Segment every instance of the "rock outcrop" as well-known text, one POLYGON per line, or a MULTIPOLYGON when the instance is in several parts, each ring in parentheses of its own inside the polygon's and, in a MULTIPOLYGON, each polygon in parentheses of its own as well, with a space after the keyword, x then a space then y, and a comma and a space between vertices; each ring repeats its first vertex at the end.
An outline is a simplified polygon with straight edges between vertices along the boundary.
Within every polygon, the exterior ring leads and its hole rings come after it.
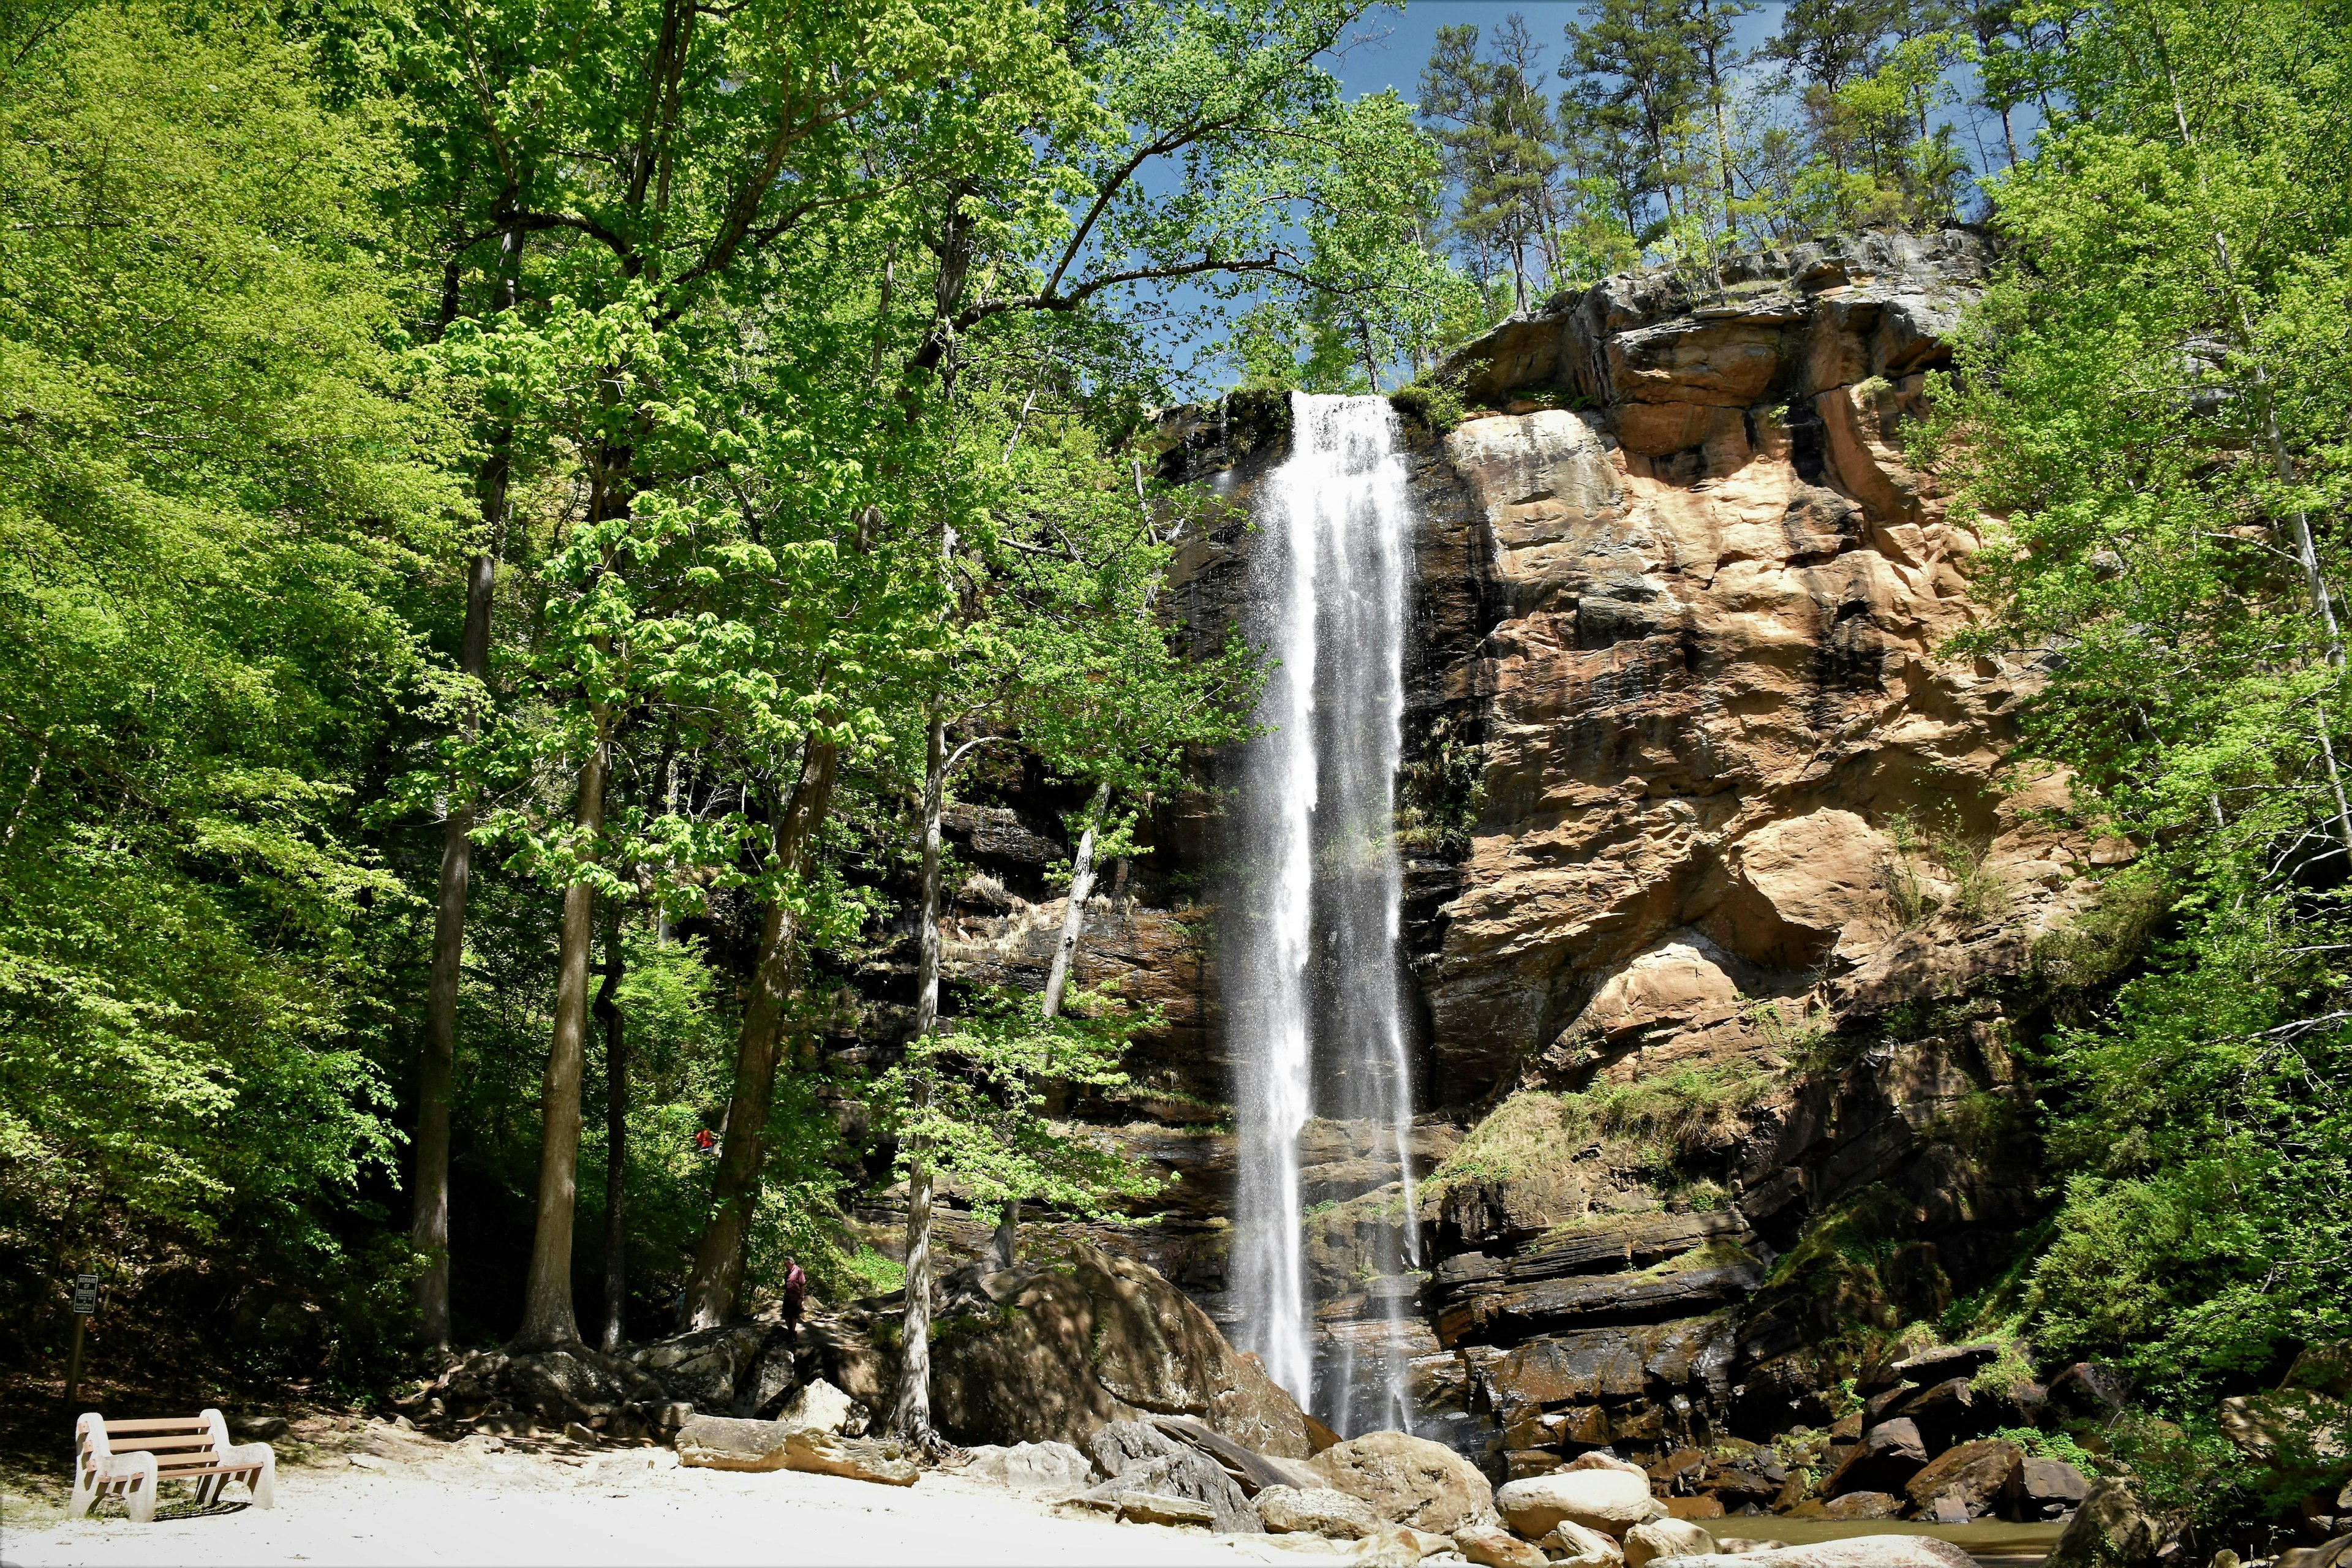
MULTIPOLYGON (((1062 1443, 1087 1450, 1106 1425, 1164 1416, 1188 1416, 1242 1447, 1278 1458, 1305 1459, 1312 1450, 1300 1408, 1251 1357, 1235 1351, 1202 1309, 1148 1266, 1077 1241, 1040 1248, 1034 1260, 1005 1271, 970 1267, 940 1280, 932 1342, 932 1410, 939 1429, 961 1444, 1062 1443)), ((861 1305, 812 1329, 835 1383, 869 1407, 883 1408, 895 1385, 896 1304, 879 1301, 861 1305)))

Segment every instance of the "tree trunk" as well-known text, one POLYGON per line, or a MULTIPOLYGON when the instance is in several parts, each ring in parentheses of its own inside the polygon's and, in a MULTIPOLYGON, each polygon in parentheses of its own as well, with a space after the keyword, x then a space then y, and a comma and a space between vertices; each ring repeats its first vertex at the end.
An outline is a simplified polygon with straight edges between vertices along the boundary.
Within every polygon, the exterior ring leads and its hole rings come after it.
MULTIPOLYGON (((446 1349, 451 1340, 448 1193, 456 1024, 470 871, 470 829, 476 816, 471 800, 452 800, 445 827, 427 1001, 427 1029, 422 1060, 413 1190, 412 1247, 426 1260, 416 1283, 421 1334, 429 1344, 446 1349)), ((486 548, 469 563, 460 668, 477 680, 486 679, 496 557, 486 548)), ((494 527, 503 512, 507 475, 504 457, 494 457, 488 466, 484 521, 494 527)), ((466 729, 471 733, 478 721, 468 717, 466 729)))
MULTIPOLYGON (((581 1089, 588 1004, 587 979, 593 939, 593 890, 587 883, 575 880, 565 888, 560 938, 555 1015, 542 1096, 542 1144, 538 1182, 536 1223, 526 1288, 523 1321, 513 1342, 518 1348, 533 1349, 579 1342, 572 1285, 572 1237, 582 1119, 581 1089)), ((586 837, 602 831, 609 742, 606 716, 598 714, 596 741, 581 771, 574 822, 586 837)))
MULTIPOLYGON (((784 1009, 792 989, 797 928, 791 911, 780 898, 764 910, 752 991, 739 1031, 734 1087, 722 1127, 722 1142, 713 1184, 713 1211, 697 1245, 694 1268, 687 1287, 687 1324, 697 1329, 719 1326, 732 1313, 741 1281, 744 1248, 758 1195, 784 1009)), ((805 744, 801 772, 775 834, 772 851, 779 868, 789 875, 803 870, 830 804, 839 752, 829 735, 819 733, 805 744)))
POLYGON ((627 1059, 625 1017, 617 1005, 616 993, 624 973, 621 921, 617 910, 606 926, 606 964, 594 1005, 605 1033, 607 1169, 605 1184, 604 1318, 599 1348, 611 1354, 625 1338, 626 1248, 624 1209, 626 1165, 627 1059))
MULTIPOLYGON (((1084 927, 1086 909, 1095 879, 1094 853, 1097 835, 1110 795, 1110 785, 1107 782, 1099 785, 1089 804, 1084 827, 1074 858, 1072 878, 1061 935, 1051 965, 1042 1002, 1042 1015, 1049 1020, 1058 1016, 1084 927)), ((995 1248, 1002 1267, 1011 1268, 1015 1259, 1021 1202, 1017 1197, 1008 1201, 1002 1211, 995 1237, 995 1248)))
MULTIPOLYGON (((918 1139, 909 1157, 907 1273, 900 1380, 890 1429, 910 1441, 928 1446, 936 1441, 930 1423, 929 1332, 930 1310, 929 1267, 931 1175, 925 1150, 918 1139)), ((921 901, 915 1042, 923 1041, 936 1026, 939 997, 941 821, 946 768, 945 724, 935 708, 928 728, 921 850, 921 901)), ((928 1085, 919 1080, 915 1108, 919 1113, 928 1104, 928 1085)))
MULTIPOLYGON (((426 1260, 416 1283, 421 1335, 429 1344, 446 1349, 451 1341, 448 1188, 457 1004, 461 971, 474 810, 468 800, 453 802, 445 828, 427 1000, 427 1031, 422 1059, 412 1204, 412 1247, 426 1260)), ((509 426, 495 433, 480 480, 480 514, 486 532, 484 546, 468 565, 459 665, 464 674, 486 681, 497 556, 511 475, 509 426)), ((494 311, 510 308, 518 296, 522 230, 509 226, 502 237, 499 279, 491 304, 494 311)), ((463 723, 466 735, 476 733, 479 714, 469 713, 463 723)))
POLYGON ((1088 805, 1087 819, 1074 858, 1072 879, 1060 940, 1052 961, 1043 1001, 1043 1015, 1049 1019, 1058 1016, 1084 925, 1086 907, 1094 883, 1094 849, 1097 831, 1111 793, 1108 783, 1099 784, 1088 805))

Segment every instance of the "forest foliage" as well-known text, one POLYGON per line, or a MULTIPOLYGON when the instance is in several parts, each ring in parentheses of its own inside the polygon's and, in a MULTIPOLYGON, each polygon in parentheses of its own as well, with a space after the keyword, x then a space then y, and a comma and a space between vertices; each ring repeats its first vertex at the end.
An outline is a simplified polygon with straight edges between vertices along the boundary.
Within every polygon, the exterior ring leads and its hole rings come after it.
POLYGON ((2341 525, 2348 497, 2347 20, 2339 5, 1793 0, 1759 30, 1754 0, 1591 0, 1556 41, 1521 23, 1443 27, 1414 102, 1341 91, 1332 61, 1366 14, 1359 0, 1150 0, 1104 8, 1015 0, 631 0, 583 8, 53 0, 0 5, 0 1229, 15 1352, 54 1340, 60 1278, 99 1265, 127 1281, 200 1257, 338 1296, 352 1354, 413 1339, 637 1334, 732 1311, 793 1253, 834 1292, 887 1280, 840 1219, 855 1194, 943 1173, 983 1210, 1089 1212, 1141 1192, 1138 1170, 1064 1117, 1070 1096, 1116 1099, 1143 1010, 1103 991, 1053 1002, 941 986, 938 936, 953 801, 1021 786, 1065 816, 1073 861, 1149 875, 1150 810, 1187 785, 1186 758, 1245 729, 1260 670, 1244 647, 1201 655, 1172 634, 1163 588, 1195 503, 1157 482, 1147 413, 1202 376, 1318 390, 1393 387, 1506 313, 1636 263, 1691 267, 1839 226, 1987 220, 2006 248, 1921 448, 1989 532, 1981 647, 2042 662, 2028 751, 2076 770, 2086 819, 2144 847, 2109 891, 2156 941, 2083 980, 2036 1065, 2049 1088, 2055 1215, 2008 1311, 2053 1348, 2116 1358, 2186 1399, 2345 1326, 2347 747, 2341 525), (843 1011, 854 978, 888 973, 887 1008, 843 1011))

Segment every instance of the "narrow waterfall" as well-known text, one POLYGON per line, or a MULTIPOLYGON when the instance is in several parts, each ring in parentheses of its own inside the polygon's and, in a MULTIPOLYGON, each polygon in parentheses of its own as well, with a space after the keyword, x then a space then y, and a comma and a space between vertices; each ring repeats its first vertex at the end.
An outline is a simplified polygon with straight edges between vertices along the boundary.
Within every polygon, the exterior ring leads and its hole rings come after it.
POLYGON ((1261 488, 1250 554, 1244 632, 1276 658, 1256 716, 1268 731, 1245 747, 1230 842, 1234 864, 1221 960, 1236 1087, 1239 1173, 1232 1276, 1241 1345, 1259 1353, 1272 1377, 1342 1433, 1412 1426, 1403 1327, 1410 1297, 1395 1278, 1419 1263, 1409 1145, 1412 1110, 1399 940, 1401 879, 1394 838, 1394 784, 1402 743, 1403 629, 1410 608, 1409 501, 1392 410, 1383 398, 1293 395, 1294 454, 1261 488), (1310 1278, 1302 1238, 1301 1135, 1315 1117, 1333 1122, 1376 1162, 1394 1161, 1397 1187, 1365 1265, 1374 1277, 1368 1301, 1317 1365, 1315 1310, 1345 1288, 1310 1278))

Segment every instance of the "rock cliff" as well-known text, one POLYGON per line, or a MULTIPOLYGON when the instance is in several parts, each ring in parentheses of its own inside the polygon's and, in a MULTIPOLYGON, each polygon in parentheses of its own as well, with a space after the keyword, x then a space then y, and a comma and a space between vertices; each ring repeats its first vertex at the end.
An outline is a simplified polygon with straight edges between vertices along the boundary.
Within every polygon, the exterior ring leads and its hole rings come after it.
MULTIPOLYGON (((2092 865, 2116 858, 2065 826, 2065 780, 2003 773, 2032 663, 1939 652, 1971 619, 1968 562, 1981 542, 1903 461, 1903 432, 1989 259, 1979 235, 1878 233, 1739 259, 1707 279, 1666 272, 1619 277, 1496 329, 1450 362, 1466 409, 1444 430, 1416 403, 1402 415, 1419 527, 1399 829, 1406 855, 1405 934, 1423 1009, 1414 1201, 1430 1251, 1423 1274, 1367 1280, 1365 1237, 1402 1217, 1402 1175, 1344 1124, 1309 1129, 1310 1252, 1329 1342, 1381 1332, 1378 1301, 1413 1299, 1419 1391, 1452 1439, 1516 1474, 1601 1443, 1649 1454, 1832 1424, 1845 1378, 1874 1387, 1914 1325, 1987 1279, 2032 1218, 2030 1092, 2009 1047, 2034 1021, 2036 942, 2090 908, 2092 865)), ((1129 1122, 1130 1146, 1183 1177, 1162 1226, 1092 1239, 1151 1261, 1219 1313, 1232 1147, 1221 1130, 1228 1078, 1213 982, 1221 846, 1214 789, 1159 811, 1155 851, 1100 898, 1078 969, 1164 1008, 1132 1100, 1089 1113, 1129 1122)), ((1161 477, 1186 486, 1201 512, 1178 561, 1177 601, 1190 636, 1217 643, 1236 620, 1255 486, 1287 454, 1286 403, 1244 395, 1166 416, 1161 477)), ((948 935, 951 974, 1020 983, 1042 974, 1062 907, 1044 883, 1017 895, 1024 838, 1051 838, 1051 817, 1009 795, 1003 823, 968 822, 960 847, 979 868, 948 935)))

